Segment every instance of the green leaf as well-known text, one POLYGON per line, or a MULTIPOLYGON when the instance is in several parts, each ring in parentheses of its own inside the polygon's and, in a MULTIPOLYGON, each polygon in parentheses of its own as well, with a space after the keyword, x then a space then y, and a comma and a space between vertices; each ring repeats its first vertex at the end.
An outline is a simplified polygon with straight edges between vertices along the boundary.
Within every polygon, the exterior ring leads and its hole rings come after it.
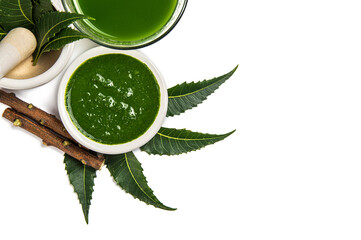
POLYGON ((5 32, 0 26, 0 39, 1 41, 3 37, 4 38, 6 36, 7 32, 5 32))
POLYGON ((40 18, 40 16, 47 12, 51 12, 54 11, 53 5, 52 4, 50 0, 34 0, 33 3, 33 10, 32 15, 33 13, 33 18, 35 21, 40 18))
POLYGON ((220 135, 197 133, 199 132, 192 132, 188 130, 184 129, 176 129, 166 128, 162 127, 159 131, 148 143, 141 147, 141 150, 147 152, 148 154, 167 155, 177 155, 193 151, 198 150, 208 145, 213 144, 224 139, 230 135, 235 132, 235 130, 226 134, 220 135))
POLYGON ((32 0, 0 0, 0 24, 7 32, 14 28, 19 27, 24 27, 30 29, 32 29, 34 25, 32 18, 32 0))
POLYGON ((33 55, 34 59, 33 65, 35 65, 37 61, 41 54, 41 49, 48 43, 51 38, 55 37, 55 35, 72 23, 77 20, 87 18, 86 16, 74 13, 56 12, 48 12, 43 14, 36 23, 35 28, 35 33, 37 40, 37 47, 33 55))
POLYGON ((40 55, 46 52, 53 50, 58 50, 60 49, 67 44, 88 37, 87 35, 68 27, 62 30, 58 33, 52 38, 51 38, 49 42, 43 46, 41 50, 40 55))
POLYGON ((88 223, 89 208, 91 203, 92 196, 94 184, 94 180, 96 176, 96 170, 90 167, 83 164, 65 153, 64 164, 65 162, 65 168, 67 172, 69 180, 75 191, 78 196, 79 201, 82 207, 86 223, 88 223))
POLYGON ((179 84, 169 89, 168 90, 168 101, 169 99, 168 107, 167 117, 178 115, 196 106, 206 100, 208 96, 212 94, 215 90, 234 74, 238 66, 230 72, 222 76, 209 80, 205 80, 198 82, 185 83, 179 84))
POLYGON ((115 181, 123 190, 137 198, 142 201, 146 203, 165 210, 177 210, 164 205, 156 198, 151 189, 148 185, 146 178, 143 174, 143 170, 140 163, 132 152, 118 155, 105 155, 106 161, 105 163, 115 181))

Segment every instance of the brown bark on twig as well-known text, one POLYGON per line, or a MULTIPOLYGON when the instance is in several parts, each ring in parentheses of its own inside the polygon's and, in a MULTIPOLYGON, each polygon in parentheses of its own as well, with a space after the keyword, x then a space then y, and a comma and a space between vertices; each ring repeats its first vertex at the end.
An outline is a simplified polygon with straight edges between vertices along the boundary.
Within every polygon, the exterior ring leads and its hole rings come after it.
POLYGON ((3 117, 12 122, 16 126, 20 127, 41 138, 46 145, 56 147, 64 152, 69 155, 82 162, 82 163, 99 170, 104 164, 104 160, 100 159, 96 156, 85 150, 79 147, 75 144, 57 135, 49 129, 31 120, 25 116, 19 113, 12 109, 8 108, 3 112, 3 117))
POLYGON ((58 134, 72 141, 76 142, 66 130, 63 125, 61 121, 54 116, 38 108, 31 104, 27 103, 16 97, 14 93, 8 93, 4 91, 0 90, 0 102, 9 106, 19 112, 25 115, 44 126, 49 128, 58 134))

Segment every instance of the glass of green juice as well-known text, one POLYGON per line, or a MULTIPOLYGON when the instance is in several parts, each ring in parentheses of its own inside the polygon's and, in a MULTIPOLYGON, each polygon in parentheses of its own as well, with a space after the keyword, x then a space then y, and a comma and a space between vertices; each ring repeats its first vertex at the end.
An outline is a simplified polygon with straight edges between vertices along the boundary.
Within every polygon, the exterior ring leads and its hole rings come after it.
POLYGON ((140 48, 151 44, 159 40, 168 34, 176 25, 182 16, 187 4, 187 0, 94 0, 62 0, 64 8, 67 12, 79 13, 91 17, 96 20, 82 20, 78 21, 74 24, 80 31, 89 35, 96 43, 109 47, 119 49, 131 49, 140 48))

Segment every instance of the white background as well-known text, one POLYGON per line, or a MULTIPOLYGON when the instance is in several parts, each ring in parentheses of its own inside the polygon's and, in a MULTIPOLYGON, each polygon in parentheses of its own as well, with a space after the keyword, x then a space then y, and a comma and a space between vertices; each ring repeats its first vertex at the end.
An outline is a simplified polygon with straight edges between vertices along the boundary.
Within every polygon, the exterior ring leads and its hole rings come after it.
MULTIPOLYGON (((249 240, 280 239, 347 239, 361 239, 361 93, 361 62, 360 1, 344 0, 254 0, 250 1, 230 0, 190 0, 183 18, 171 34, 159 42, 142 50, 161 70, 169 87, 182 82, 207 79, 224 74, 239 64, 237 73, 199 107, 166 121, 165 126, 210 133, 223 133, 236 129, 236 133, 223 141, 199 151, 175 157, 158 157, 136 152, 149 182, 157 197, 166 205, 179 209, 173 213, 148 206, 125 193, 114 184, 106 168, 98 172, 90 213, 90 224, 86 226, 77 197, 69 184, 60 152, 52 148, 43 147, 40 140, 0 119, 1 170, 0 175, 0 239, 244 239, 249 240)), ((46 85, 32 90, 16 92, 18 96, 52 113, 57 113, 55 101, 59 78, 46 85)), ((88 43, 84 41, 77 44, 77 52, 88 43)))

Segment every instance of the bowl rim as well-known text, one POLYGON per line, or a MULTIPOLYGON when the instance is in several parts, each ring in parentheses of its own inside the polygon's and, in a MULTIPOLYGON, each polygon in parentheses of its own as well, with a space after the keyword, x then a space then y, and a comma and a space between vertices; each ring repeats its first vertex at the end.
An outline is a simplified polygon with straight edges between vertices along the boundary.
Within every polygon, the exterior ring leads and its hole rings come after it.
MULTIPOLYGON (((177 17, 170 27, 165 31, 161 34, 155 38, 147 42, 137 45, 130 45, 118 46, 114 44, 109 44, 105 43, 102 41, 97 40, 93 38, 90 38, 92 41, 102 46, 115 49, 124 50, 128 50, 139 49, 153 44, 164 38, 166 36, 173 30, 178 23, 182 17, 184 13, 188 3, 188 0, 183 0, 183 4, 177 17)), ((60 0, 62 3, 62 8, 67 12, 71 12, 69 8, 65 2, 65 0, 60 0)), ((81 29, 80 25, 76 22, 73 24, 78 31, 83 32, 82 27, 81 29)))
POLYGON ((40 86, 51 81, 62 71, 68 62, 73 52, 74 47, 74 43, 70 43, 63 48, 60 55, 56 61, 53 66, 43 73, 34 77, 25 79, 16 79, 4 77, 5 78, 0 79, 0 88, 3 88, 11 90, 21 90, 28 89, 40 86))
POLYGON ((58 109, 60 117, 66 129, 73 138, 80 144, 89 149, 100 153, 109 154, 119 154, 129 152, 142 146, 152 139, 157 133, 161 127, 166 116, 168 103, 168 92, 162 75, 156 67, 147 56, 137 50, 126 50, 128 51, 107 48, 100 46, 91 49, 83 53, 72 62, 65 72, 60 82, 58 92, 58 109), (154 75, 158 83, 160 91, 160 106, 156 117, 153 123, 146 132, 139 137, 129 142, 121 144, 110 145, 97 142, 87 137, 82 133, 78 129, 73 123, 69 114, 66 109, 65 98, 66 87, 73 72, 83 63, 90 58, 111 53, 117 53, 127 55, 137 59, 147 65, 154 75))

